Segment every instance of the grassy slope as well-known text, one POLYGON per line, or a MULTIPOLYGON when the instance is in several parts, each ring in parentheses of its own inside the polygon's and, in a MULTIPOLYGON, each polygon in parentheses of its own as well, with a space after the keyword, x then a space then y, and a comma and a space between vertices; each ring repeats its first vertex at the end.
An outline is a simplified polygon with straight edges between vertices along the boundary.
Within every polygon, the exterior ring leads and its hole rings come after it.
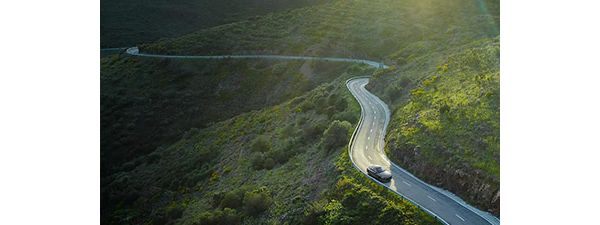
MULTIPOLYGON (((142 50, 153 52, 188 54, 215 54, 253 52, 312 55, 344 56, 379 59, 388 59, 389 55, 416 42, 424 44, 423 52, 439 51, 450 46, 458 46, 482 38, 498 36, 497 24, 498 20, 498 2, 488 1, 488 6, 485 11, 477 1, 469 0, 450 1, 432 0, 410 0, 406 1, 384 0, 361 0, 347 1, 337 0, 319 6, 302 8, 280 13, 267 15, 250 20, 233 23, 206 29, 177 38, 162 40, 155 44, 141 46, 142 50)), ((389 61, 391 65, 397 61, 389 61)))
MULTIPOLYGON (((216 224, 220 223, 269 224, 366 224, 436 224, 435 220, 404 200, 385 190, 358 173, 349 163, 346 141, 327 149, 320 143, 327 138, 326 128, 336 120, 357 122, 360 109, 346 89, 343 81, 351 75, 345 75, 331 83, 320 86, 304 95, 281 104, 256 111, 245 113, 228 120, 216 123, 204 129, 192 129, 179 141, 168 147, 158 149, 150 155, 144 156, 130 162, 127 170, 113 175, 103 180, 102 197, 102 224, 216 224), (269 144, 265 147, 255 148, 255 139, 266 138, 269 144), (336 102, 334 110, 319 106, 336 102), (255 160, 257 155, 267 160, 255 160)), ((354 126, 347 124, 341 134, 348 139, 354 126)))
POLYGON ((208 27, 228 23, 271 12, 276 12, 316 4, 324 1, 314 0, 222 0, 216 1, 210 0, 101 0, 101 47, 114 47, 131 46, 164 38, 177 36, 208 27))
MULTIPOLYGON (((440 53, 446 57, 439 57, 437 62, 431 64, 426 72, 413 65, 378 73, 368 88, 378 92, 383 98, 392 103, 395 109, 386 139, 386 151, 394 161, 429 182, 448 189, 472 203, 497 215, 500 213, 499 136, 499 45, 498 39, 489 39, 472 43, 459 49, 440 53)), ((419 64, 410 60, 407 64, 419 64)))
POLYGON ((179 139, 182 133, 194 127, 201 128, 212 122, 223 120, 244 112, 277 104, 293 97, 298 96, 324 82, 333 80, 349 64, 335 63, 314 63, 252 60, 248 61, 198 61, 149 59, 117 55, 102 60, 101 71, 101 115, 102 123, 101 138, 103 174, 119 170, 121 164, 138 156, 149 152, 162 145, 168 145, 179 139))
MULTIPOLYGON (((377 73, 369 88, 389 103, 396 114, 390 126, 399 127, 398 120, 400 110, 410 99, 409 92, 437 71, 437 66, 442 65, 450 55, 475 47, 498 35, 498 1, 479 1, 463 0, 451 2, 438 0, 417 1, 367 0, 343 1, 337 0, 327 4, 258 17, 248 20, 211 28, 173 39, 163 40, 153 44, 141 46, 144 51, 167 53, 190 54, 255 53, 273 53, 359 57, 385 60, 387 64, 394 65, 389 70, 377 73)), ((103 76, 109 71, 130 71, 114 73, 114 81, 103 83, 103 95, 106 86, 119 86, 124 89, 140 81, 121 81, 120 75, 132 76, 146 70, 143 74, 158 74, 156 80, 168 84, 177 80, 163 80, 169 77, 194 74, 199 75, 204 66, 190 66, 185 70, 179 70, 181 65, 172 65, 170 69, 160 68, 161 61, 136 63, 133 70, 127 60, 113 58, 102 64, 125 63, 110 69, 103 65, 103 76)), ((138 94, 123 95, 124 101, 103 105, 103 134, 106 126, 112 126, 104 120, 104 111, 110 108, 130 107, 133 114, 146 111, 134 108, 149 99, 136 103, 138 94)), ((179 101, 182 91, 195 91, 194 82, 183 82, 187 85, 167 85, 180 91, 171 96, 179 101)), ((123 170, 138 168, 143 158, 152 157, 148 155, 131 161, 118 169, 123 170)), ((112 121, 130 122, 138 116, 129 117, 125 113, 116 115, 112 121)), ((485 192, 460 187, 457 192, 463 196, 485 192)), ((176 129, 180 133, 198 125, 184 119, 183 126, 176 129)), ((176 104, 184 106, 176 112, 185 112, 198 105, 196 101, 191 104, 176 104)), ((153 105, 152 109, 168 109, 167 105, 153 105)), ((157 97, 164 98, 164 89, 157 89, 157 97)), ((424 179, 439 182, 427 174, 421 174, 424 179)), ((464 76, 472 76, 480 72, 477 68, 464 76)), ((113 96, 121 96, 127 90, 118 90, 113 96)), ((455 184, 450 181, 440 185, 447 188, 455 184)), ((168 118, 172 114, 164 113, 156 119, 168 118)), ((298 71, 297 67, 288 69, 286 73, 294 73, 298 71)), ((160 196, 147 202, 159 204, 160 196)), ((465 198, 481 206, 477 198, 465 198)), ((334 204, 328 205, 331 213, 338 207, 334 204)), ((479 181, 466 179, 465 184, 478 183, 479 181)), ((177 117, 170 120, 176 122, 186 117, 177 117)), ((128 205, 130 210, 144 208, 128 205)), ((111 218, 128 218, 114 215, 112 210, 111 218)), ((103 187, 113 182, 103 180, 103 187)), ((122 127, 113 129, 118 132, 126 130, 122 127)), ((166 164, 179 165, 170 159, 166 164)), ((162 141, 167 146, 174 141, 162 141)), ((164 152, 166 148, 160 148, 155 152, 164 152)), ((203 183, 204 179, 189 179, 203 183)), ((444 80, 434 82, 437 87, 444 80)), ((390 131, 388 139, 396 134, 390 131)), ((392 156, 397 149, 390 148, 392 156)), ((184 195, 173 193, 174 198, 184 195)), ((125 210, 125 215, 130 215, 131 211, 125 210)), ((236 66, 230 72, 241 69, 236 66)), ((215 73, 208 69, 205 74, 215 73)), ((224 107, 225 112, 233 107, 224 107)), ((103 155, 108 150, 103 146, 103 155)), ((154 148, 145 148, 148 153, 154 148)), ((109 142, 120 139, 109 138, 109 142)), ((398 162, 402 158, 392 157, 398 162)), ((152 123, 143 121, 144 126, 152 123)), ((227 64, 220 65, 227 70, 227 64)), ((135 134, 135 130, 126 132, 135 134)), ((267 69, 273 69, 270 64, 267 69)), ((224 76, 225 81, 230 76, 224 76)))

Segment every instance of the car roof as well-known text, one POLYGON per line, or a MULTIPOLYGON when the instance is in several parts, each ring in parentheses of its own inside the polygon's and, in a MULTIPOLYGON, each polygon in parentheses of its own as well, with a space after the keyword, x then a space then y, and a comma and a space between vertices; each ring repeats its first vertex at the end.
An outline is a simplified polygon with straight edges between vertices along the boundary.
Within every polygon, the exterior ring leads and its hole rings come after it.
POLYGON ((383 170, 383 167, 379 165, 372 165, 368 167, 371 168, 382 168, 383 170))

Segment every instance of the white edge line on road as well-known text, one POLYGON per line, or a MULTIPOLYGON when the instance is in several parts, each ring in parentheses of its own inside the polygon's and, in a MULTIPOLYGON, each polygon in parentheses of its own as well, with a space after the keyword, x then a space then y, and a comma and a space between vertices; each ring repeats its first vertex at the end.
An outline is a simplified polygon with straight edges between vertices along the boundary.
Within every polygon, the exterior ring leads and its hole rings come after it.
MULTIPOLYGON (((460 202, 435 188, 419 179, 412 174, 408 172, 391 161, 390 161, 385 154, 383 157, 389 161, 392 165, 414 178, 418 181, 432 188, 433 190, 446 196, 463 207, 479 216, 491 224, 499 224, 499 219, 494 217, 497 222, 496 223, 491 221, 487 217, 480 214, 472 209, 466 205, 460 202)), ((424 207, 419 204, 410 198, 395 190, 394 190, 375 179, 367 175, 368 178, 381 185, 386 187, 409 201, 428 213, 434 216, 438 220, 445 224, 450 224, 444 220, 436 214, 424 207)), ((356 169, 365 174, 355 163, 352 156, 352 147, 353 141, 357 131, 362 127, 362 123, 364 116, 364 109, 355 95, 355 98, 361 108, 361 116, 350 140, 349 147, 349 152, 350 158, 352 162, 356 169)), ((388 125, 391 112, 389 112, 388 106, 383 101, 378 98, 374 99, 382 105, 383 105, 386 112, 386 118, 383 133, 385 134, 387 130, 388 125)), ((346 85, 349 90, 351 90, 348 84, 352 79, 369 78, 370 77, 361 77, 357 77, 351 78, 346 81, 346 85)), ((354 96, 354 92, 350 91, 353 96, 354 96)), ((374 120, 372 127, 375 123, 374 120)))
MULTIPOLYGON (((363 112, 364 114, 364 109, 352 91, 349 92, 354 96, 356 101, 358 102, 361 109, 361 115, 358 122, 357 126, 354 131, 349 141, 349 145, 348 151, 350 160, 355 168, 360 172, 366 175, 366 173, 357 166, 353 158, 352 153, 352 149, 353 143, 358 131, 362 126, 362 122, 364 117, 363 112)), ((433 212, 417 203, 417 202, 406 196, 396 191, 385 185, 379 181, 367 175, 366 177, 383 186, 387 188, 391 191, 396 193, 402 197, 428 213, 436 219, 444 224, 449 225, 449 223, 433 212)), ((346 82, 347 89, 351 90, 349 86, 348 87, 349 82, 355 79, 366 78, 370 78, 366 76, 361 77, 356 77, 348 79, 346 82)))
MULTIPOLYGON (((126 48, 125 53, 134 56, 161 58, 171 58, 194 59, 216 59, 239 58, 268 58, 273 59, 296 60, 304 60, 308 59, 317 60, 321 59, 327 61, 337 61, 329 57, 319 57, 321 58, 313 57, 291 56, 269 55, 232 55, 210 56, 189 56, 167 55, 158 55, 139 53, 139 49, 136 47, 126 48)), ((449 224, 434 213, 418 204, 418 203, 396 191, 392 190, 393 191, 429 213, 445 224, 449 224)), ((364 109, 359 101, 359 105, 361 108, 361 116, 359 120, 359 123, 350 140, 349 150, 351 154, 352 141, 356 135, 356 131, 360 129, 363 118, 363 113, 364 109)), ((365 60, 345 59, 339 58, 343 61, 348 62, 362 63, 373 67, 377 67, 369 63, 365 63, 365 60)), ((480 216, 490 223, 494 224, 485 217, 476 212, 472 209, 459 202, 454 199, 448 197, 464 207, 480 216)), ((348 79, 346 83, 347 88, 350 89, 348 85, 349 82, 354 79, 365 78, 369 79, 369 76, 361 76, 348 79)), ((354 166, 360 171, 364 173, 355 163, 350 153, 350 158, 354 166)), ((387 129, 389 119, 385 121, 384 130, 384 134, 387 129)), ((385 116, 389 118, 390 111, 384 107, 384 109, 388 115, 385 116)), ((384 186, 381 182, 371 178, 372 180, 381 184, 384 186)), ((396 165, 390 161, 395 167, 402 169, 396 165)), ((389 67, 387 65, 383 65, 384 69, 389 67)), ((380 98, 376 98, 377 101, 381 102, 380 98)), ((447 196, 444 192, 439 192, 441 193, 447 196)), ((382 103, 386 106, 388 104, 382 103)), ((426 183, 426 185, 432 186, 426 183)))
POLYGON ((279 60, 316 60, 338 62, 346 62, 364 64, 374 68, 381 68, 386 69, 390 67, 386 65, 372 60, 354 59, 350 58, 330 57, 301 56, 279 55, 172 55, 152 54, 140 53, 139 48, 137 47, 133 47, 125 48, 124 46, 125 52, 130 55, 146 57, 163 58, 195 59, 231 59, 229 58, 238 59, 261 58, 279 60))
MULTIPOLYGON (((445 191, 440 191, 444 189, 437 187, 433 186, 423 181, 415 176, 411 173, 402 168, 387 158, 387 155, 384 155, 384 159, 387 159, 391 164, 393 166, 399 169, 409 176, 413 177, 416 181, 420 182, 425 185, 428 186, 435 191, 449 198, 453 201, 479 216, 485 220, 489 223, 495 225, 500 225, 500 220, 496 217, 492 215, 488 212, 485 212, 475 208, 475 209, 471 206, 464 202, 459 201, 456 199, 448 195, 445 191), (496 221, 491 221, 489 217, 491 217, 496 221), (482 215, 482 213, 485 214, 487 215, 482 215), (476 210, 480 212, 476 212, 476 210)), ((383 107, 386 112, 386 122, 384 126, 383 134, 386 134, 388 124, 391 112, 389 112, 389 108, 385 102, 378 98, 379 97, 374 96, 374 99, 381 105, 385 107, 383 107)), ((459 198, 458 196, 455 197, 459 198)), ((374 127, 374 121, 373 124, 374 127)))
POLYGON ((432 197, 428 195, 427 196, 427 197, 435 202, 437 202, 437 200, 432 197))

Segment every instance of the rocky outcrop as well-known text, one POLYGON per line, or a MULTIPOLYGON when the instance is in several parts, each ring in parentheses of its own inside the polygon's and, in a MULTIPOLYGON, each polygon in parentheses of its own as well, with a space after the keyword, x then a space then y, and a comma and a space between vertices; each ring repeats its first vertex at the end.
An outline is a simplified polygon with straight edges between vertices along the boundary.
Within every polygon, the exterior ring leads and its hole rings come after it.
MULTIPOLYGON (((500 215, 500 200, 499 179, 487 175, 481 171, 470 167, 466 163, 462 164, 445 163, 443 166, 434 165, 420 155, 418 148, 399 148, 397 149, 387 149, 391 154, 392 161, 409 171, 426 182, 450 191, 459 196, 464 200, 480 209, 485 210, 499 217, 500 215)), ((396 146, 391 143, 386 146, 396 146)))

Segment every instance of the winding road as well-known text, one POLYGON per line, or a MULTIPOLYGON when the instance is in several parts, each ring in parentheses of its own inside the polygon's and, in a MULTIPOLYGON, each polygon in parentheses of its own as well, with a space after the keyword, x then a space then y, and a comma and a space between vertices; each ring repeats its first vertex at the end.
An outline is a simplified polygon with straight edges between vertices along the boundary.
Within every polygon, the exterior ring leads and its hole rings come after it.
POLYGON ((163 58, 190 59, 246 59, 259 58, 275 60, 297 60, 320 61, 343 62, 347 62, 365 64, 377 68, 382 68, 384 69, 389 67, 382 63, 369 60, 359 59, 344 58, 332 57, 323 57, 301 56, 274 55, 227 55, 205 56, 162 55, 158 54, 152 54, 140 53, 138 47, 131 47, 126 50, 127 54, 144 57, 163 58))
POLYGON ((369 81, 369 78, 355 78, 347 81, 347 87, 360 104, 361 110, 361 119, 353 135, 350 145, 349 153, 352 161, 357 168, 366 175, 366 168, 370 165, 374 164, 383 166, 392 173, 392 180, 388 183, 383 183, 371 178, 373 180, 400 195, 434 216, 445 224, 457 225, 486 224, 499 224, 499 220, 489 213, 481 211, 468 205, 450 193, 427 184, 400 167, 391 162, 384 153, 385 137, 387 126, 390 120, 390 112, 388 106, 376 96, 369 92, 365 88, 369 81))
MULTIPOLYGON (((376 96, 365 89, 369 81, 368 77, 352 78, 346 82, 347 87, 360 104, 361 110, 361 119, 351 139, 349 153, 354 166, 368 177, 413 203, 445 224, 457 225, 492 224, 496 225, 500 223, 499 219, 489 213, 482 211, 471 206, 453 194, 440 188, 427 184, 405 170, 391 162, 384 153, 385 137, 387 126, 390 120, 390 111, 387 105, 376 96), (378 164, 391 171, 393 177, 390 183, 382 183, 366 175, 366 167, 373 164, 378 164)), ((330 57, 291 56, 277 55, 233 55, 211 56, 196 56, 164 55, 141 53, 137 47, 126 48, 126 54, 142 57, 191 59, 238 59, 261 58, 277 60, 312 60, 359 63, 368 65, 377 68, 389 68, 382 63, 368 60, 330 57)))

